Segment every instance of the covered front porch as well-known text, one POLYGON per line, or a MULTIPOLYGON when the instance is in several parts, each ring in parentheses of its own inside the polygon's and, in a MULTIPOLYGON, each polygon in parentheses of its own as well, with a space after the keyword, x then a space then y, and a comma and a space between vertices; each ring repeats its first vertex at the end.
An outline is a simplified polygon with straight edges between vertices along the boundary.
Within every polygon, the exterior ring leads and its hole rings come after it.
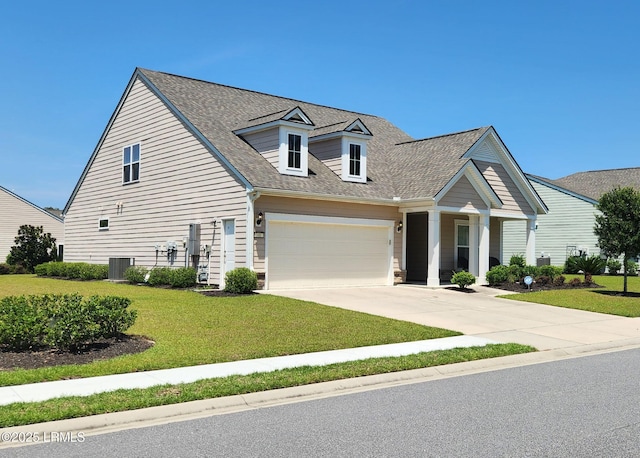
POLYGON ((509 220, 526 220, 526 247, 522 247, 528 264, 535 264, 535 215, 527 217, 522 215, 492 216, 489 211, 473 212, 448 211, 433 208, 405 212, 403 219, 404 224, 402 269, 406 272, 406 281, 424 283, 428 286, 438 286, 444 282, 449 282, 454 271, 465 270, 475 275, 479 285, 486 282, 486 274, 492 266, 509 262, 505 257, 512 255, 503 253, 502 240, 502 222, 509 220))

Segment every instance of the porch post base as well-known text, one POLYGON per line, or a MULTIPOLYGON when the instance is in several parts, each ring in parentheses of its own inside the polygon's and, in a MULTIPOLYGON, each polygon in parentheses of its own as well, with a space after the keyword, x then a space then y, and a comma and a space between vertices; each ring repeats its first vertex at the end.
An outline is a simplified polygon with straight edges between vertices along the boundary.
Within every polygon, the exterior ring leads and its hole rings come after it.
POLYGON ((428 278, 427 281, 427 286, 433 287, 437 287, 440 286, 440 279, 438 278, 428 278))

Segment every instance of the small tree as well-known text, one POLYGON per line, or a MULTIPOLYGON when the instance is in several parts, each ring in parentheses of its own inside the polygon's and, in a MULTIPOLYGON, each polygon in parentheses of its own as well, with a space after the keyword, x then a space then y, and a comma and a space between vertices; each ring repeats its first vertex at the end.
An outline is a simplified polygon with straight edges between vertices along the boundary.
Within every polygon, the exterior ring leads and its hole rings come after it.
MULTIPOLYGON (((596 208, 603 214, 596 216, 596 222, 593 233, 598 237, 598 245, 608 257, 616 257, 623 256, 623 265, 627 266, 627 261, 640 254, 640 193, 631 187, 619 188, 619 187, 601 196, 596 208)), ((627 294, 627 272, 625 268, 624 275, 624 293, 627 294)))
POLYGON ((42 226, 23 225, 19 228, 17 237, 14 240, 15 246, 12 247, 7 259, 7 263, 11 265, 22 265, 28 272, 33 273, 35 266, 47 262, 56 260, 57 256, 56 239, 49 233, 45 233, 42 226))

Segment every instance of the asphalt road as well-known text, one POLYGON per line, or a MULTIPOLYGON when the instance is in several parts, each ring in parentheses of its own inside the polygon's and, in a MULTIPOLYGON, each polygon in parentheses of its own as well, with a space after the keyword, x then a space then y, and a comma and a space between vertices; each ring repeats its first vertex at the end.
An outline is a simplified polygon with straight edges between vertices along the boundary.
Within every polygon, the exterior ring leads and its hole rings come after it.
POLYGON ((0 450, 0 456, 23 457, 143 457, 250 456, 273 457, 333 456, 364 457, 378 456, 499 457, 636 457, 640 454, 640 350, 637 349, 401 386, 210 417, 201 419, 85 437, 82 442, 66 443, 60 442, 0 450))

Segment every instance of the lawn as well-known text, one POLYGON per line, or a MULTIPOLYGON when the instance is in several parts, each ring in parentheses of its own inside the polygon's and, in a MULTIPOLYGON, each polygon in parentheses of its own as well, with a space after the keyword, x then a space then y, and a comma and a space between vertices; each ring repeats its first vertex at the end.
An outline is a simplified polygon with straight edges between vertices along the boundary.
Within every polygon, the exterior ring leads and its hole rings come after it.
MULTIPOLYGON (((581 289, 566 289, 507 295, 501 296, 510 299, 589 311, 628 317, 640 317, 640 276, 628 277, 628 290, 631 294, 622 297, 623 285, 623 276, 615 276, 601 275, 593 277, 593 281, 603 288, 581 289)), ((582 278, 582 276, 567 276, 567 281, 574 277, 582 278)))
POLYGON ((336 349, 428 339, 459 335, 457 332, 410 323, 277 296, 259 294, 235 297, 207 297, 191 291, 163 289, 102 282, 88 282, 68 281, 24 275, 0 275, 0 297, 11 295, 77 292, 86 296, 97 294, 125 296, 132 300, 132 308, 138 310, 138 320, 127 333, 146 336, 155 342, 154 347, 142 353, 81 365, 70 365, 28 370, 19 369, 0 372, 0 385, 4 386, 69 378, 94 376, 169 368, 336 349))

